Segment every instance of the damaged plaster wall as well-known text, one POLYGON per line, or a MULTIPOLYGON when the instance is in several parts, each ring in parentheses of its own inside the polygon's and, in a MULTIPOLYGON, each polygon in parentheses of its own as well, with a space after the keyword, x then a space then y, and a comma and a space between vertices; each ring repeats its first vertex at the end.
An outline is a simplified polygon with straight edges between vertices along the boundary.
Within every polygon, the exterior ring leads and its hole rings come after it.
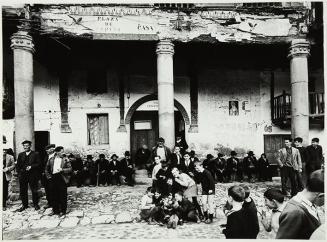
POLYGON ((308 13, 309 9, 303 8, 291 13, 276 14, 267 12, 255 13, 251 13, 243 11, 209 10, 199 10, 188 13, 180 11, 165 11, 151 7, 145 8, 136 8, 124 6, 83 6, 66 6, 45 6, 38 12, 34 14, 39 17, 41 24, 41 31, 45 33, 55 33, 81 36, 82 35, 88 35, 95 39, 99 38, 116 39, 141 38, 150 40, 167 38, 177 41, 186 42, 194 40, 199 40, 204 36, 209 36, 210 41, 229 42, 259 43, 282 42, 288 41, 292 38, 305 35, 307 32, 307 25, 309 21, 308 13))

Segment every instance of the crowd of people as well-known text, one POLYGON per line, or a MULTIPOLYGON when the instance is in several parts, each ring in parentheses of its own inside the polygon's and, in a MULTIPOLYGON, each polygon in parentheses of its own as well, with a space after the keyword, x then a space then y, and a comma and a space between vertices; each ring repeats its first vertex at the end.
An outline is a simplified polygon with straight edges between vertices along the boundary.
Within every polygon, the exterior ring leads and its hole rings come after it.
MULTIPOLYGON (((173 152, 166 146, 164 138, 159 138, 156 146, 150 151, 144 145, 137 152, 133 163, 129 150, 125 152, 122 160, 114 153, 108 160, 103 153, 96 160, 89 154, 84 160, 71 154, 66 154, 63 147, 51 144, 46 147, 47 156, 41 161, 38 153, 31 150, 31 141, 26 140, 22 142, 24 152, 19 153, 16 162, 9 150, 4 149, 3 164, 3 205, 5 210, 8 196, 8 185, 12 177, 13 170, 16 169, 18 175, 22 205, 16 212, 24 211, 28 206, 28 185, 32 192, 32 199, 35 210, 39 210, 38 184, 40 180, 45 190, 48 203, 45 208, 52 208, 52 215, 64 216, 67 211, 67 188, 71 183, 76 183, 77 187, 86 186, 128 185, 133 187, 135 183, 135 167, 146 168, 152 180, 152 186, 148 188, 142 199, 140 209, 140 216, 150 224, 157 223, 165 225, 169 228, 175 228, 185 222, 204 222, 208 224, 213 222, 215 210, 214 197, 216 183, 242 181, 246 178, 250 182, 271 180, 270 164, 264 153, 258 160, 251 150, 243 159, 238 158, 236 152, 232 151, 227 159, 220 153, 215 157, 209 153, 204 161, 200 161, 193 150, 189 151, 187 143, 178 137, 173 152), (201 184, 201 203, 198 202, 199 197, 197 184, 201 184)), ((302 146, 302 138, 298 137, 294 141, 294 148, 290 139, 285 139, 285 147, 279 150, 275 156, 281 172, 281 190, 269 189, 264 194, 267 207, 273 210, 272 216, 268 219, 263 211, 258 218, 256 206, 250 195, 250 189, 246 186, 233 185, 228 190, 228 200, 224 209, 227 219, 227 224, 222 226, 226 238, 256 238, 259 231, 259 221, 261 221, 265 229, 276 233, 277 238, 308 238, 320 224, 319 218, 313 204, 323 201, 324 190, 322 149, 317 138, 312 139, 312 144, 307 147, 302 146), (292 198, 289 202, 285 203, 285 196, 292 198), (291 193, 288 193, 288 181, 291 185, 291 193), (295 228, 287 228, 295 224, 295 228)))

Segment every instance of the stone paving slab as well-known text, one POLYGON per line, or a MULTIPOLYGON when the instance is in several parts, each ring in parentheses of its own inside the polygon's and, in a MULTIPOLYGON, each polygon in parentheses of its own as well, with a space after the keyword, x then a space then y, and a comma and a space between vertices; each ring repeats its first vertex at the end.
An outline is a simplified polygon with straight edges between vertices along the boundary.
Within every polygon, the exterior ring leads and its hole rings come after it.
MULTIPOLYGON (((3 212, 3 232, 8 238, 23 239, 27 238, 32 239, 36 236, 43 238, 47 238, 46 232, 52 233, 48 229, 55 231, 60 231, 67 228, 67 236, 76 237, 80 231, 84 235, 84 228, 88 232, 92 228, 101 230, 93 237, 96 238, 135 238, 171 238, 193 238, 192 236, 201 236, 195 238, 205 238, 205 232, 213 234, 211 238, 221 238, 219 234, 219 223, 226 223, 226 217, 222 212, 222 208, 226 202, 227 198, 227 189, 233 184, 216 184, 216 190, 215 199, 216 211, 215 226, 202 224, 186 224, 188 229, 184 229, 184 225, 174 232, 170 229, 168 235, 163 235, 168 233, 166 228, 159 227, 159 229, 153 231, 154 234, 148 235, 152 230, 153 226, 137 222, 139 217, 139 207, 141 198, 149 184, 136 185, 135 187, 123 186, 93 187, 84 187, 80 188, 72 187, 68 187, 68 214, 60 218, 57 216, 48 216, 52 209, 35 211, 32 207, 20 213, 13 211, 21 206, 16 203, 10 204, 8 210, 3 212), (125 234, 122 229, 125 225, 133 231, 131 234, 125 234), (101 231, 104 228, 111 228, 120 232, 114 233, 101 231), (17 233, 17 231, 24 231, 24 234, 17 233), (190 237, 186 237, 189 232, 190 237), (199 230, 204 232, 195 232, 199 230)), ((251 196, 254 200, 259 211, 265 210, 263 194, 266 189, 273 186, 279 187, 279 183, 247 183, 251 190, 251 196)), ((261 238, 269 238, 269 234, 262 230, 260 233, 261 238)), ((319 210, 323 222, 324 220, 324 208, 319 210)), ((43 207, 46 203, 44 196, 39 204, 43 207)), ((85 232, 85 238, 92 238, 92 231, 90 235, 85 232)), ((199 196, 199 203, 201 203, 201 196, 199 196)))

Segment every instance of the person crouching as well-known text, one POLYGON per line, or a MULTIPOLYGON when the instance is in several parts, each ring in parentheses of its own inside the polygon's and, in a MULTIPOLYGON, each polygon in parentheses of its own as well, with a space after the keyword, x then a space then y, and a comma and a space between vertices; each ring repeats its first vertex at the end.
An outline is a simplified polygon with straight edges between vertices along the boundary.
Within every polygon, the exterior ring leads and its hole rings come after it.
POLYGON ((66 214, 67 206, 67 184, 69 183, 70 175, 72 171, 72 167, 70 162, 68 158, 64 157, 64 149, 61 145, 55 148, 55 155, 50 158, 46 165, 45 173, 47 178, 50 182, 50 188, 52 200, 53 213, 49 215, 56 214, 62 216, 66 214))

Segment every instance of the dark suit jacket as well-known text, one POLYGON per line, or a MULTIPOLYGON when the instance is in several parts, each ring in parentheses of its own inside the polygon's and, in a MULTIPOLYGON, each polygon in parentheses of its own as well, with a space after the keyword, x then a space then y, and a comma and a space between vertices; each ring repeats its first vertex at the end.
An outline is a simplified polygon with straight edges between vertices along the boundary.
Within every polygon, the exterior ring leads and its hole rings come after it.
POLYGON ((171 168, 176 167, 179 169, 184 166, 185 166, 185 164, 182 156, 180 156, 180 159, 178 164, 178 159, 177 154, 173 153, 171 156, 171 162, 170 164, 171 168))
POLYGON ((135 166, 133 162, 131 161, 133 160, 128 160, 125 158, 123 158, 120 162, 120 168, 121 172, 123 175, 127 175, 133 173, 134 173, 135 166))
POLYGON ((120 174, 122 169, 121 168, 120 161, 117 160, 115 165, 112 160, 111 162, 110 160, 109 165, 109 171, 118 171, 118 174, 120 174))
POLYGON ((37 152, 33 151, 31 151, 27 158, 27 162, 25 162, 26 160, 26 152, 22 152, 18 155, 16 168, 18 175, 21 175, 23 173, 28 172, 29 175, 36 178, 37 179, 39 178, 41 162, 40 161, 39 155, 37 152), (31 165, 31 169, 28 171, 26 171, 26 167, 31 165))
POLYGON ((316 149, 311 145, 306 147, 307 155, 307 166, 314 165, 321 165, 323 159, 322 152, 322 148, 319 144, 316 149))
POLYGON ((304 206, 293 199, 291 199, 287 204, 284 209, 279 218, 279 222, 280 226, 276 235, 276 239, 299 239, 304 240, 309 239, 313 232, 320 226, 320 222, 313 216, 312 216, 304 206))
MULTIPOLYGON (((62 176, 66 184, 70 183, 69 182, 72 170, 72 167, 70 161, 67 159, 69 158, 62 158, 61 165, 62 170, 60 173, 62 176)), ((51 179, 53 174, 52 175, 53 171, 54 161, 56 157, 57 156, 53 156, 52 159, 51 157, 47 163, 45 170, 45 174, 47 178, 47 179, 51 179)))

